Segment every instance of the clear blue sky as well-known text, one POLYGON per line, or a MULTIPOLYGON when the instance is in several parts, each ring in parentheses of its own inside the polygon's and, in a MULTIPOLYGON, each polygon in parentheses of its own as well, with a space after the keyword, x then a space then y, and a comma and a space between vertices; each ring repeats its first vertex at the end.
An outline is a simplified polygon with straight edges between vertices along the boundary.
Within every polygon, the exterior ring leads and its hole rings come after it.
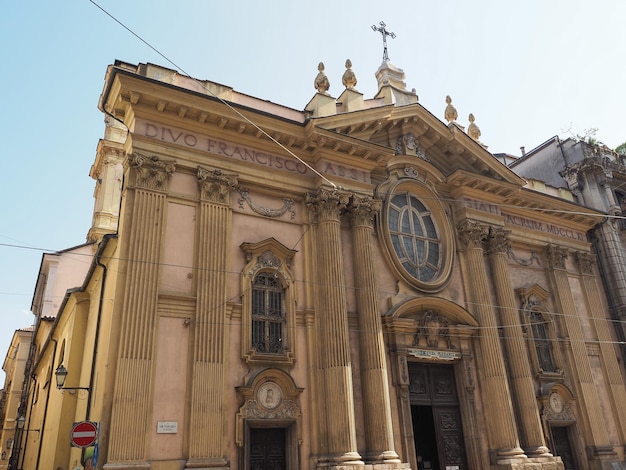
MULTIPOLYGON (((464 125, 470 112, 474 114, 490 151, 517 154, 522 144, 528 151, 554 135, 582 134, 589 128, 598 128, 597 138, 613 148, 626 140, 626 127, 620 112, 626 108, 626 27, 626 2, 619 0, 484 1, 450 0, 305 2, 289 0, 239 0, 232 9, 233 2, 178 0, 98 0, 98 4, 190 75, 228 85, 238 91, 302 110, 314 93, 313 83, 319 61, 325 62, 333 96, 339 96, 345 59, 351 58, 358 80, 357 89, 370 98, 376 93, 375 72, 382 60, 382 39, 370 26, 384 21, 397 38, 387 40, 391 62, 405 71, 407 88, 415 88, 423 105, 442 120, 446 94, 450 94, 464 125)), ((2 171, 0 178, 0 360, 4 359, 13 331, 34 322, 29 310, 43 250, 55 251, 84 243, 91 221, 94 182, 88 177, 98 141, 104 133, 103 115, 96 109, 107 65, 118 59, 135 64, 148 62, 175 67, 87 0, 60 2, 32 2, 5 0, 0 7, 0 90, 3 108, 0 130, 2 171)))

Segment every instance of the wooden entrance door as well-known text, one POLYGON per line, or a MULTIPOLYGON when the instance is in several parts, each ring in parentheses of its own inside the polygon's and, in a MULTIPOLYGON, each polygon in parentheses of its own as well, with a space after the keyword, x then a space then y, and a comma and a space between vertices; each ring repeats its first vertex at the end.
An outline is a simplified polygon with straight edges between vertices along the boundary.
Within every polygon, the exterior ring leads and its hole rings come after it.
POLYGON ((554 451, 554 454, 560 456, 563 462, 565 470, 576 470, 575 457, 572 448, 569 436, 568 427, 562 427, 551 426, 550 429, 552 435, 554 451))
POLYGON ((250 428, 250 461, 249 470, 286 470, 286 432, 285 428, 250 428))
POLYGON ((448 470, 467 470, 467 465, 459 404, 454 376, 453 366, 432 364, 410 363, 409 368, 410 383, 409 387, 416 451, 418 458, 419 469, 448 470))

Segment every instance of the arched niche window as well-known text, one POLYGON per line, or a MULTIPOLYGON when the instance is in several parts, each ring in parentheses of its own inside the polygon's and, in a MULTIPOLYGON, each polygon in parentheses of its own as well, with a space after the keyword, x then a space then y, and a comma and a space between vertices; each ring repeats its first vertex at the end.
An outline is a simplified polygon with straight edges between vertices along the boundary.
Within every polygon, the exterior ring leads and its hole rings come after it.
POLYGON ((275 239, 271 238, 257 243, 242 243, 241 248, 245 254, 247 263, 242 272, 242 356, 247 362, 272 363, 293 363, 295 320, 295 288, 290 268, 295 251, 289 249, 275 239))
POLYGON ((528 340, 529 355, 537 376, 549 379, 561 378, 563 374, 559 349, 555 347, 558 337, 550 314, 545 310, 544 302, 550 294, 539 286, 535 285, 528 289, 520 289, 516 291, 522 300, 521 313, 521 318, 528 340))

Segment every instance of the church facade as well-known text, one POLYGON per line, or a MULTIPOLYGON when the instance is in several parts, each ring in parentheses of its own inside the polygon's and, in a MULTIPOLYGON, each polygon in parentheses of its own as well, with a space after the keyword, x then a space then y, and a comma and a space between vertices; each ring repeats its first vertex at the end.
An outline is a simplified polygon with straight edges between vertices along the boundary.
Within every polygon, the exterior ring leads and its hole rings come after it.
POLYGON ((494 158, 481 143, 476 125, 466 133, 449 98, 445 124, 419 104, 416 94, 406 89, 403 72, 386 60, 377 72, 378 94, 365 100, 348 63, 340 98, 331 97, 322 63, 315 81, 316 93, 303 112, 286 108, 208 81, 198 81, 157 65, 117 62, 108 68, 99 107, 108 117, 91 175, 97 181, 94 217, 88 240, 96 242, 91 267, 81 288, 69 292, 47 339, 41 338, 31 384, 27 419, 28 429, 51 428, 21 453, 21 468, 77 468, 182 470, 187 469, 551 469, 625 469, 626 419, 624 376, 588 232, 598 223, 600 212, 582 213, 574 203, 524 188, 526 182, 494 158), (97 424, 97 442, 85 448, 69 447, 73 424, 85 420, 97 424), (66 384, 51 392, 58 370, 67 372, 66 384))

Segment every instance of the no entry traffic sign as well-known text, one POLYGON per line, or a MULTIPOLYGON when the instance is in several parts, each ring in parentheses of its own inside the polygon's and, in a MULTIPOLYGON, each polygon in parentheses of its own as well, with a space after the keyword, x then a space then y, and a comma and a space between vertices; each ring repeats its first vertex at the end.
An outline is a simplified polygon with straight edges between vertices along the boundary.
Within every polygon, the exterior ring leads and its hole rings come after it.
POLYGON ((81 421, 73 425, 70 436, 71 446, 83 448, 93 445, 97 437, 97 427, 96 423, 89 421, 81 421))

